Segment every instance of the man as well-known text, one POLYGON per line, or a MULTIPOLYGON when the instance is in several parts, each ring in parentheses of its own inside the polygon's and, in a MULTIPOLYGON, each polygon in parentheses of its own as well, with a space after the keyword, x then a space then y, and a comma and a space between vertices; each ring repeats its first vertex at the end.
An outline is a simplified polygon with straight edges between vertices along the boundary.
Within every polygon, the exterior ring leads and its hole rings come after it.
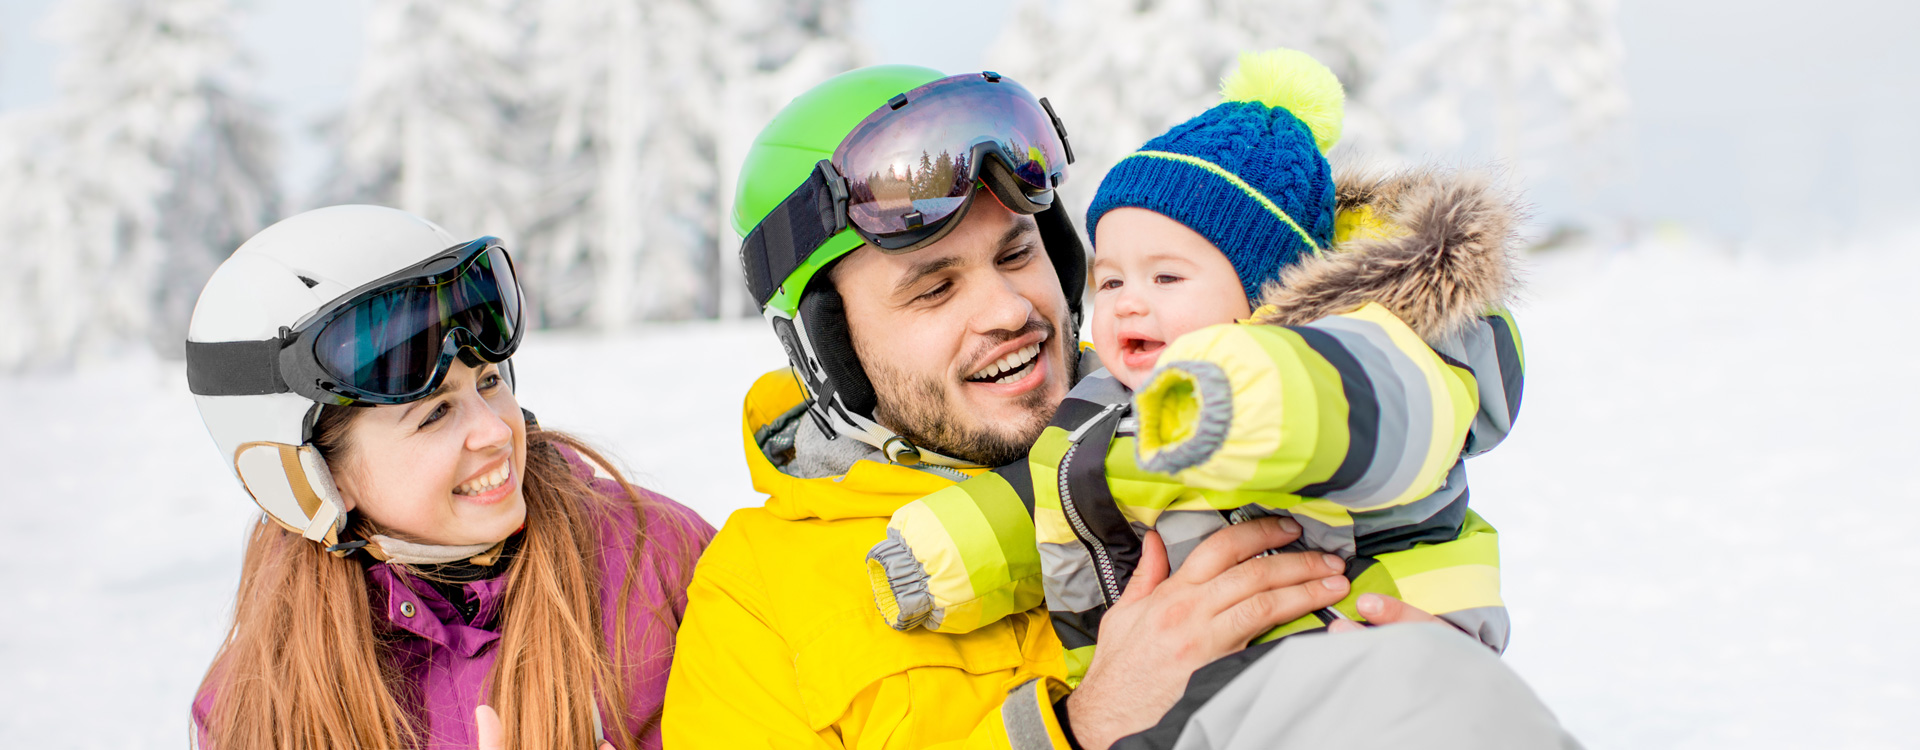
MULTIPOLYGON (((670 745, 726 747, 1104 747, 1155 725, 1189 686, 1205 687, 1203 666, 1238 653, 1259 632, 1339 601, 1349 589, 1341 569, 1316 552, 1258 556, 1295 539, 1300 528, 1285 519, 1267 519, 1230 527, 1207 539, 1172 577, 1157 539, 1148 537, 1131 584, 1100 625, 1100 648, 1078 688, 1068 690, 1062 650, 1043 607, 961 635, 893 630, 877 615, 863 558, 901 504, 1023 456, 1079 374, 1079 299, 1085 276, 1084 253, 1065 211, 1051 207, 1071 157, 1063 130, 1044 101, 994 73, 944 77, 921 67, 877 66, 837 76, 795 99, 757 138, 743 171, 734 218, 748 283, 795 366, 760 378, 746 398, 743 430, 749 466, 766 505, 734 513, 699 563, 680 633, 664 722, 670 745)), ((1321 674, 1318 683, 1274 679, 1277 686, 1304 684, 1311 699, 1268 690, 1263 697, 1308 712, 1340 676, 1387 676, 1353 703, 1438 706, 1462 685, 1459 662, 1489 662, 1474 674, 1490 696, 1518 685, 1488 653, 1445 651, 1467 640, 1429 625, 1326 637, 1320 650, 1266 649, 1283 675, 1321 674)), ((1525 703, 1518 698, 1412 723, 1412 731, 1485 718, 1525 703)), ((1195 722, 1216 714, 1247 715, 1240 691, 1192 712, 1195 722)), ((1386 599, 1374 623, 1432 620, 1386 599)), ((1552 721, 1541 709, 1526 714, 1538 729, 1552 721)))

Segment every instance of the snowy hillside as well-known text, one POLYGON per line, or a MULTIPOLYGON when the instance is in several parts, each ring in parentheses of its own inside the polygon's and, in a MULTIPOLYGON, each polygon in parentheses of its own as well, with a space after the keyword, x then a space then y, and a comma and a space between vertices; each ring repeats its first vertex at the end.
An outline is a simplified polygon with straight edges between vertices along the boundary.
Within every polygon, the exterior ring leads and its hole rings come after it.
MULTIPOLYGON (((1510 443, 1472 463, 1476 507, 1502 530, 1507 594, 1517 628, 1509 658, 1591 748, 1899 747, 1919 736, 1920 646, 1906 630, 1920 608, 1911 582, 1920 578, 1920 478, 1900 469, 1920 442, 1920 367, 1908 290, 1920 273, 1920 237, 1868 253, 1826 253, 1819 261, 1742 259, 1711 250, 1649 244, 1627 252, 1570 251, 1533 258, 1529 299, 1519 310, 1531 377, 1521 421, 1510 443)), ((8 481, 0 530, 0 666, 0 748, 180 747, 189 697, 222 633, 251 506, 215 456, 176 369, 143 353, 87 366, 73 376, 0 378, 0 447, 8 481)), ((638 480, 690 504, 718 525, 732 509, 754 502, 740 454, 739 397, 755 376, 782 363, 778 347, 757 323, 654 326, 615 340, 538 333, 517 359, 522 401, 550 426, 573 430, 617 452, 638 480)))

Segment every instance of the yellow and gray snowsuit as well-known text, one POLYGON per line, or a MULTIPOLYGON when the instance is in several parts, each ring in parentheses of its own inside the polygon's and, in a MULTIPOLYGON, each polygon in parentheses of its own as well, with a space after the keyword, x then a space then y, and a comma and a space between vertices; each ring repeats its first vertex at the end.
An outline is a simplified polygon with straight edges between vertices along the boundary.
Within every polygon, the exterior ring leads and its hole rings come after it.
POLYGON ((1258 514, 1292 516, 1306 531, 1293 548, 1330 551, 1347 559, 1353 592, 1332 611, 1316 613, 1276 628, 1260 640, 1319 629, 1334 616, 1363 620, 1353 605, 1361 592, 1385 593, 1440 616, 1500 650, 1510 629, 1500 598, 1496 533, 1469 507, 1463 459, 1492 448, 1505 437, 1519 409, 1523 361, 1518 332, 1503 306, 1513 283, 1507 247, 1516 211, 1511 202, 1476 178, 1426 171, 1386 177, 1345 170, 1336 176, 1339 223, 1333 250, 1290 267, 1250 321, 1198 330, 1172 343, 1137 396, 1101 371, 1075 385, 1027 459, 913 501, 897 511, 867 560, 878 608, 892 626, 961 634, 1046 602, 1075 683, 1090 662, 1099 620, 1132 574, 1145 530, 1157 529, 1176 568, 1208 534, 1258 514))

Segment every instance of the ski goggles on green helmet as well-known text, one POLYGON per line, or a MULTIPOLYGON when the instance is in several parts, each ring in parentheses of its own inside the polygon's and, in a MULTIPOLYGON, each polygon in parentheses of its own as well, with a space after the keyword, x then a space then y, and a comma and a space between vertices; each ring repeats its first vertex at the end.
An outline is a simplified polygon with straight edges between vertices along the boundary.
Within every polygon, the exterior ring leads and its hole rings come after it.
POLYGON ((939 240, 957 224, 981 186, 986 186, 1008 209, 1031 215, 1052 206, 1055 188, 1065 181, 1073 157, 1063 126, 1045 98, 1037 99, 1021 85, 992 71, 941 78, 898 95, 857 124, 837 147, 831 159, 819 162, 806 180, 768 214, 743 240, 742 260, 750 291, 763 308, 795 271, 819 267, 834 259, 811 256, 833 236, 851 227, 865 243, 891 254, 911 252, 939 240))
POLYGON ((189 389, 198 396, 255 395, 292 392, 323 404, 401 405, 427 397, 443 382, 455 359, 471 357, 469 363, 501 363, 513 354, 522 338, 524 301, 509 255, 498 238, 484 237, 449 248, 423 261, 355 289, 266 341, 186 342, 189 389))

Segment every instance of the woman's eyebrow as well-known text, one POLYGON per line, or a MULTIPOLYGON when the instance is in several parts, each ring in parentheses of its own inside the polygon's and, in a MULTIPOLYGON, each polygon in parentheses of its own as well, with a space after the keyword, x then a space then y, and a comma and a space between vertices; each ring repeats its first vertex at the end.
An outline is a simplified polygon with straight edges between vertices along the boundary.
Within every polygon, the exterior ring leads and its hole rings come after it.
POLYGON ((451 380, 443 379, 440 385, 433 391, 423 398, 410 402, 406 406, 398 416, 396 421, 403 421, 419 405, 443 396, 452 386, 451 380))

